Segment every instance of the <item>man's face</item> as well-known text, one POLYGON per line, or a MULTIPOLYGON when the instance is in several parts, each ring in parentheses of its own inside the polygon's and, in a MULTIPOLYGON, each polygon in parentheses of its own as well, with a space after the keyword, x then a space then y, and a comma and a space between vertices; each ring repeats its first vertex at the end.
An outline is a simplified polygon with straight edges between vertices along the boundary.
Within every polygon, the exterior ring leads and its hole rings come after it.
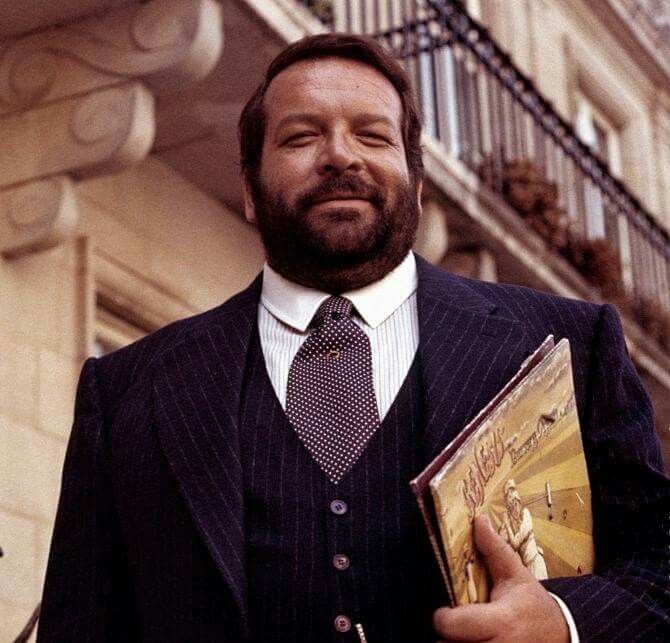
POLYGON ((514 488, 509 488, 506 494, 506 502, 507 506, 513 513, 516 516, 520 515, 522 507, 521 499, 518 491, 514 488))
POLYGON ((402 108, 400 98, 392 84, 374 68, 350 59, 323 58, 292 65, 273 78, 265 97, 266 127, 259 176, 249 177, 245 195, 245 210, 248 219, 258 224, 266 249, 269 263, 284 276, 304 284, 335 292, 357 288, 380 278, 401 261, 411 247, 418 224, 420 185, 411 185, 401 130, 402 108))

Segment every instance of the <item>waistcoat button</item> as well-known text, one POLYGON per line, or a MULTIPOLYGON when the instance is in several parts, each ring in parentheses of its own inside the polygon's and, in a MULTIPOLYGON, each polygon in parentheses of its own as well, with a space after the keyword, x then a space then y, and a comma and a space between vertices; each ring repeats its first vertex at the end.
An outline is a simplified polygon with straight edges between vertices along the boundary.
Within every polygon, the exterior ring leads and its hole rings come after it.
POLYGON ((351 629, 351 620, 347 616, 343 615, 337 615, 334 620, 334 626, 337 631, 342 633, 347 632, 351 629))
POLYGON ((339 500, 333 500, 330 505, 331 512, 337 515, 342 515, 346 513, 348 509, 346 502, 339 500))
POLYGON ((350 564, 350 559, 346 555, 342 554, 337 554, 333 556, 332 562, 335 568, 339 570, 345 570, 349 568, 350 564))

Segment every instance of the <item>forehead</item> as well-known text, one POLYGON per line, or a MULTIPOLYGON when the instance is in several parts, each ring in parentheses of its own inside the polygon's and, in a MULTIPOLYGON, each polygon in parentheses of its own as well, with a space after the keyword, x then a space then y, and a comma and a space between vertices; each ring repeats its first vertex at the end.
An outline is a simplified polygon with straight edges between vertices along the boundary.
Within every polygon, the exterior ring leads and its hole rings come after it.
POLYGON ((283 70, 271 82, 265 95, 264 104, 270 130, 282 118, 293 112, 313 112, 320 115, 350 117, 363 112, 373 112, 387 117, 400 128, 402 105, 399 94, 389 80, 380 72, 371 66, 354 60, 332 57, 297 62, 283 70))

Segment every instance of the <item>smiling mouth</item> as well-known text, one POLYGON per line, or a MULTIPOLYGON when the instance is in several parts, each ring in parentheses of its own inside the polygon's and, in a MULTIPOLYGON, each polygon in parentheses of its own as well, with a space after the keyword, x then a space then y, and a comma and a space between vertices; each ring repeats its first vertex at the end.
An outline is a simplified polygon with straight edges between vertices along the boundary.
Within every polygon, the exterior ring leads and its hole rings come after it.
POLYGON ((330 204, 334 203, 341 206, 352 205, 363 203, 370 203, 369 200, 362 197, 350 196, 335 196, 324 199, 322 199, 314 203, 314 206, 326 204, 330 204))

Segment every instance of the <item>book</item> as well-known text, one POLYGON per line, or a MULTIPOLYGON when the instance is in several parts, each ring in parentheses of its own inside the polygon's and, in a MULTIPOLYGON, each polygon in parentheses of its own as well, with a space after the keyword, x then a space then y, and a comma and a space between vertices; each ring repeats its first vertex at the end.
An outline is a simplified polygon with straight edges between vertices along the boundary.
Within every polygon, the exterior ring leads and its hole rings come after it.
POLYGON ((416 496, 447 591, 453 606, 488 601, 490 589, 487 572, 474 544, 473 521, 478 514, 487 514, 491 524, 519 555, 523 563, 538 580, 563 576, 574 576, 592 572, 595 562, 592 532, 591 492, 576 406, 569 343, 565 338, 556 343, 550 335, 532 355, 525 360, 516 374, 458 435, 410 484, 416 496))

